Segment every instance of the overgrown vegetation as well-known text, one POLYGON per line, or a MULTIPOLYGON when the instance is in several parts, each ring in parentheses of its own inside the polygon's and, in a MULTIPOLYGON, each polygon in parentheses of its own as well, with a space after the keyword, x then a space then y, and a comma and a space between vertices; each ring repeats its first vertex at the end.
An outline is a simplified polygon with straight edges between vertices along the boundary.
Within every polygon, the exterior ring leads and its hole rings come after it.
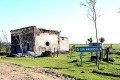
POLYGON ((10 50, 11 44, 9 43, 2 42, 1 45, 2 47, 1 48, 0 55, 10 55, 10 50))
POLYGON ((11 44, 8 40, 8 36, 7 36, 6 32, 3 31, 3 40, 0 36, 0 55, 7 53, 10 53, 11 44))
MULTIPOLYGON (((79 61, 80 53, 73 52, 71 57, 70 59, 70 54, 60 54, 59 57, 55 56, 56 57, 45 57, 35 58, 35 59, 31 57, 25 58, 21 57, 23 58, 12 58, 4 57, 0 58, 0 62, 11 62, 17 64, 25 65, 26 66, 39 67, 46 68, 55 69, 62 73, 77 77, 82 79, 91 80, 119 80, 119 77, 117 77, 109 76, 95 73, 91 73, 94 71, 98 71, 102 73, 102 72, 105 73, 120 74, 120 55, 116 54, 110 54, 109 57, 114 59, 115 61, 116 62, 111 62, 109 63, 101 61, 100 64, 100 70, 98 70, 96 65, 94 61, 92 62, 90 62, 90 55, 91 57, 90 53, 84 53, 83 56, 83 64, 82 66, 78 65, 80 64, 79 61)), ((114 48, 112 49, 118 50, 120 45, 116 44, 115 46, 115 43, 112 47, 114 48)), ((109 46, 109 44, 107 45, 105 45, 105 47, 109 46)), ((110 50, 113 51, 115 50, 110 50)), ((95 53, 94 54, 95 56, 95 53)))

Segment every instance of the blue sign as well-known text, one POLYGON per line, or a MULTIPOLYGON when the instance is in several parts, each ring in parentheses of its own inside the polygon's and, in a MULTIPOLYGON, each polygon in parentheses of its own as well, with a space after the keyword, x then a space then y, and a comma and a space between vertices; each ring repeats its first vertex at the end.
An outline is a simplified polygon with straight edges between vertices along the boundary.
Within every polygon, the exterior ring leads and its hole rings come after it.
POLYGON ((102 47, 100 46, 83 46, 79 47, 76 47, 76 52, 102 52, 102 47))

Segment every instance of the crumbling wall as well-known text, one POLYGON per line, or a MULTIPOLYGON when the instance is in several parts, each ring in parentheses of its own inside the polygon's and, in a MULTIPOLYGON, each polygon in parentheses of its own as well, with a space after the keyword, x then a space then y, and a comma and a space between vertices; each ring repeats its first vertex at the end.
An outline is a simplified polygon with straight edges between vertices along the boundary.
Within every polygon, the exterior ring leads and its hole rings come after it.
POLYGON ((58 40, 59 42, 59 37, 57 36, 61 33, 54 31, 53 31, 42 29, 36 29, 36 33, 35 42, 36 48, 36 52, 39 53, 46 51, 56 52, 59 48, 59 43, 58 40))
POLYGON ((28 28, 23 28, 15 30, 12 30, 11 33, 11 52, 14 53, 18 53, 22 51, 23 50, 25 52, 29 50, 32 51, 34 50, 34 27, 26 27, 28 28), (21 51, 21 47, 22 45, 22 49, 21 51))
POLYGON ((61 47, 62 45, 61 50, 68 50, 69 46, 68 48, 69 43, 68 45, 68 41, 67 39, 63 42, 64 41, 60 41, 60 31, 52 30, 48 30, 40 28, 36 28, 35 26, 31 26, 29 27, 23 28, 15 30, 12 30, 11 33, 11 52, 16 53, 21 52, 21 48, 19 40, 20 41, 21 41, 23 51, 25 52, 27 51, 31 51, 35 52, 36 56, 37 54, 39 55, 43 52, 47 51, 50 52, 56 52, 60 51, 60 45, 61 47), (19 37, 23 36, 22 37, 22 38, 19 37), (66 47, 63 47, 64 46, 66 47))
POLYGON ((69 51, 69 41, 67 37, 60 37, 60 51, 63 52, 69 51))

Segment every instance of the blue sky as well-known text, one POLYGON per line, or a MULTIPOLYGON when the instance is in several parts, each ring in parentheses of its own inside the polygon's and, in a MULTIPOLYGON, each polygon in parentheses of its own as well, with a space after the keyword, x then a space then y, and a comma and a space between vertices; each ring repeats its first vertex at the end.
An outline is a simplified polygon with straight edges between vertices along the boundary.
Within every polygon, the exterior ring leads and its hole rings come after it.
MULTIPOLYGON (((94 43, 96 41, 95 36, 95 29, 93 24, 86 16, 86 8, 80 5, 80 3, 84 3, 86 1, 84 0, 0 0, 0 37, 3 38, 2 35, 2 31, 6 31, 7 32, 9 41, 10 41, 10 30, 16 29, 33 25, 37 26, 38 28, 53 29, 61 31, 61 36, 65 36, 69 38, 69 42, 72 43, 85 43, 87 39, 87 38, 91 37, 94 39, 94 43)), ((106 40, 105 43, 120 43, 120 19, 120 14, 117 13, 120 7, 120 0, 97 0, 97 10, 101 16, 101 17, 97 19, 98 35, 98 37, 105 37, 106 40)))

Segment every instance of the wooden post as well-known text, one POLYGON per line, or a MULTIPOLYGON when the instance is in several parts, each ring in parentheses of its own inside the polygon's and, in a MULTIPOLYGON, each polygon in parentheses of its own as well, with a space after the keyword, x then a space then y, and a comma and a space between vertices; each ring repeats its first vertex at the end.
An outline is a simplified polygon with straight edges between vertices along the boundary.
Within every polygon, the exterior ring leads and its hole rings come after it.
MULTIPOLYGON (((98 54, 101 54, 97 52, 99 51, 97 51, 96 56, 97 54, 96 58, 97 56, 96 60, 96 64, 98 68, 99 71, 99 67, 100 61, 99 63, 99 58, 98 54)), ((98 46, 97 47, 98 49, 98 46)))
POLYGON ((80 56, 80 64, 82 67, 82 55, 83 53, 81 51, 80 56))
POLYGON ((71 49, 70 54, 70 60, 72 57, 73 49, 71 49))
POLYGON ((58 58, 59 51, 57 49, 57 56, 58 58))
POLYGON ((54 52, 52 54, 53 58, 55 55, 55 49, 54 47, 54 52))
POLYGON ((97 53, 97 66, 99 70, 99 60, 98 51, 97 53))
POLYGON ((101 54, 102 52, 101 57, 101 62, 103 59, 103 49, 102 47, 102 51, 101 54))
POLYGON ((93 52, 91 52, 91 62, 92 60, 93 52))
POLYGON ((106 51, 106 57, 108 63, 109 61, 109 48, 107 48, 106 51))

